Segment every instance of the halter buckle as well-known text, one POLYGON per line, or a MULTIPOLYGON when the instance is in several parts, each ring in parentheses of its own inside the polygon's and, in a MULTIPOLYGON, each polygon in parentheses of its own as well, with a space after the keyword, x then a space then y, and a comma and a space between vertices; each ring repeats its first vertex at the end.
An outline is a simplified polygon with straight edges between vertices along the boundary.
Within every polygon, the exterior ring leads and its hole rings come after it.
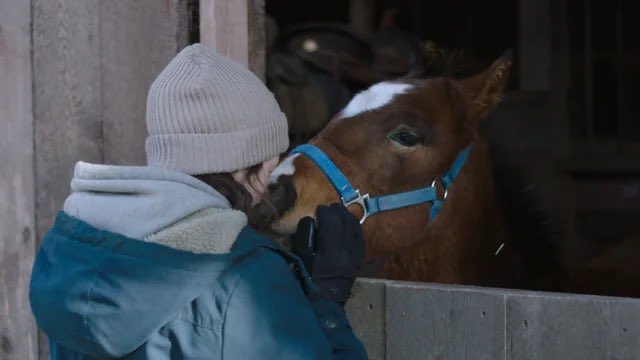
POLYGON ((357 204, 362 208, 363 214, 360 220, 360 224, 363 224, 369 216, 369 212, 368 212, 366 204, 366 200, 370 198, 369 194, 361 195, 360 191, 356 190, 355 192, 357 196, 353 200, 347 201, 341 196, 341 200, 344 206, 348 208, 352 205, 357 204))

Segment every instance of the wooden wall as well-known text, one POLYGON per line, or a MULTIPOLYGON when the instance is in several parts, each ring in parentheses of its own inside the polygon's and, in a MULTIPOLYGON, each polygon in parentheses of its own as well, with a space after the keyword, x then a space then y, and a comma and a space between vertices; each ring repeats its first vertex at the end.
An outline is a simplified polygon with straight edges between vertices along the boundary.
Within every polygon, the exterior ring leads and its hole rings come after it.
POLYGON ((200 39, 201 43, 210 47, 248 67, 263 80, 266 68, 266 60, 265 45, 266 39, 264 19, 265 0, 200 0, 200 39))
POLYGON ((118 2, 103 0, 33 0, 33 52, 36 171, 38 239, 49 226, 67 194, 73 166, 78 160, 116 164, 144 164, 144 140, 146 136, 145 119, 146 94, 150 83, 177 51, 186 45, 186 9, 184 0, 161 2, 153 0, 118 2))
POLYGON ((48 358, 46 339, 38 336, 28 302, 28 284, 37 242, 51 225, 68 192, 74 164, 79 160, 117 164, 143 164, 145 160, 144 148, 146 95, 150 83, 174 55, 188 43, 188 0, 147 0, 125 1, 97 0, 33 0, 29 1, 0 1, 0 215, 0 356, 1 360, 48 358))
POLYGON ((31 79, 31 9, 28 1, 0 1, 0 360, 28 360, 37 358, 35 325, 31 318, 28 297, 28 287, 35 246, 34 191, 34 173, 33 160, 34 154, 31 79))

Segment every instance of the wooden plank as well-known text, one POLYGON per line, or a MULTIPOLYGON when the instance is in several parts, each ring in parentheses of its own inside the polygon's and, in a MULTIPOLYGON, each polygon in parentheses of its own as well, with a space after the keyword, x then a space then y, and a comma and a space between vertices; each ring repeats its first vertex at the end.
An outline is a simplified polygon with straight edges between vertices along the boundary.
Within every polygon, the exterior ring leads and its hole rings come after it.
POLYGON ((384 360, 386 357, 385 349, 386 341, 386 320, 385 316, 386 308, 385 300, 386 294, 386 282, 382 280, 368 279, 358 279, 353 288, 353 297, 350 299, 345 308, 349 320, 356 335, 363 343, 368 353, 369 360, 384 360))
MULTIPOLYGON (((36 221, 37 225, 36 238, 39 241, 52 224, 56 213, 60 210, 69 191, 69 183, 73 173, 73 166, 77 161, 102 162, 102 129, 100 91, 100 58, 98 0, 33 0, 33 80, 35 144, 36 221)), ((39 359, 48 359, 48 343, 45 335, 39 337, 39 359)))
POLYGON ((248 63, 249 69, 257 75, 261 80, 265 81, 266 71, 266 45, 265 4, 265 0, 248 0, 248 23, 249 27, 248 32, 249 45, 248 63))
POLYGON ((100 0, 100 26, 102 95, 101 99, 103 126, 104 162, 112 164, 132 164, 141 165, 145 163, 144 142, 147 134, 145 121, 146 99, 150 84, 176 53, 186 45, 187 33, 186 0, 159 1, 155 0, 120 1, 100 0))
POLYGON ((37 332, 31 313, 28 300, 29 281, 35 250, 35 241, 33 145, 32 87, 31 52, 31 4, 27 1, 0 1, 0 215, 0 297, 0 359, 9 360, 37 359, 37 332))
POLYGON ((214 49, 248 67, 264 82, 266 70, 266 40, 265 17, 265 0, 200 0, 200 39, 201 43, 214 49))
POLYGON ((201 43, 217 50, 222 54, 231 58, 246 66, 249 66, 249 45, 248 0, 200 0, 200 35, 201 43))
POLYGON ((349 13, 350 25, 360 34, 367 37, 371 37, 373 35, 375 28, 375 0, 350 0, 349 5, 349 13))
POLYGON ((74 165, 77 161, 101 162, 102 130, 100 92, 100 66, 99 27, 97 11, 98 0, 33 0, 33 75, 36 166, 35 170, 37 191, 36 198, 37 239, 51 226, 55 215, 61 208, 68 193, 74 165))
POLYGON ((498 292, 471 288, 440 286, 401 282, 391 282, 387 284, 386 309, 387 338, 386 354, 388 359, 484 359, 491 360, 504 358, 505 318, 505 296, 498 292))

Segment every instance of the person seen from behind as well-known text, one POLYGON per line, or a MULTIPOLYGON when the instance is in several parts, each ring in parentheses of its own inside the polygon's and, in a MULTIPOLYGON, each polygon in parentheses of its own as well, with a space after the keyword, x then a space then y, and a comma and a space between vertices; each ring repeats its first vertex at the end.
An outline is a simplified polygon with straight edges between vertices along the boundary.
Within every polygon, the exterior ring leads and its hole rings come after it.
MULTIPOLYGON (((171 61, 152 84, 147 99, 147 166, 110 166, 79 162, 75 167, 70 194, 38 251, 31 278, 30 303, 39 327, 49 336, 51 359, 366 359, 366 350, 353 333, 343 309, 364 254, 364 241, 358 220, 340 205, 318 207, 314 234, 315 252, 302 252, 303 261, 247 225, 247 212, 262 199, 268 178, 288 144, 287 122, 270 91, 246 68, 197 43, 184 49, 171 61)), ((300 223, 308 227, 310 218, 300 223)))

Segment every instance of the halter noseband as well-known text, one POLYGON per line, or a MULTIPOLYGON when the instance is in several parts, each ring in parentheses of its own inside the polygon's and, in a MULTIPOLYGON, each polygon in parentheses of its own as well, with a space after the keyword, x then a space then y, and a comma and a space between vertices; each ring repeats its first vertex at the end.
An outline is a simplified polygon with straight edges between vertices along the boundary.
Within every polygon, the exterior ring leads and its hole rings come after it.
POLYGON ((348 207, 355 204, 359 205, 363 210, 363 215, 359 223, 364 223, 368 217, 377 213, 432 202, 430 214, 430 221, 436 218, 444 201, 447 197, 447 191, 458 175, 468 156, 470 150, 470 146, 460 151, 448 172, 440 178, 445 191, 442 199, 438 199, 435 178, 430 186, 410 191, 372 198, 367 194, 362 195, 359 189, 355 189, 336 165, 322 150, 311 144, 303 144, 293 149, 290 154, 303 154, 314 162, 329 180, 341 199, 344 206, 348 207))

